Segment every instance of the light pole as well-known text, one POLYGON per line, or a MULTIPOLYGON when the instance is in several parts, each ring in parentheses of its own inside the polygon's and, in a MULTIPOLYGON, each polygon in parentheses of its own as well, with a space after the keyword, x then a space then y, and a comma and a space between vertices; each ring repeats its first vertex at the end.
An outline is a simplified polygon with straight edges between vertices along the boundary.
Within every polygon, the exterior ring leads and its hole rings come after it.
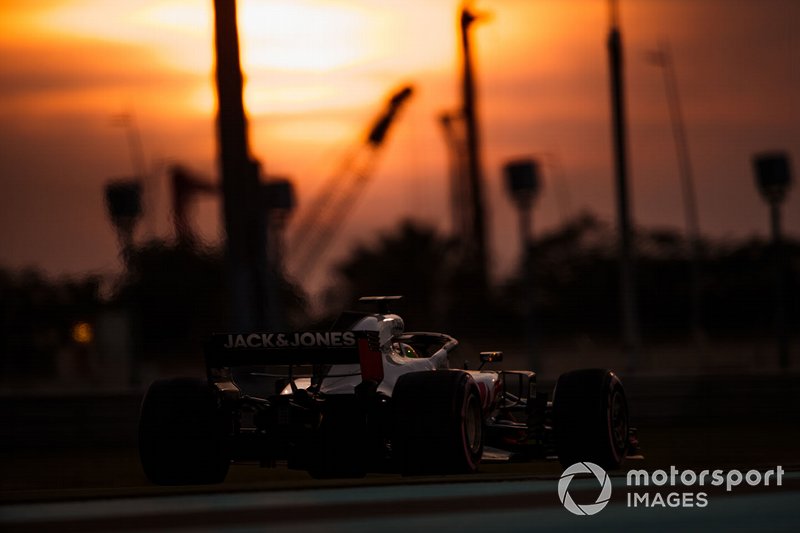
POLYGON ((115 229, 120 243, 121 253, 126 270, 129 269, 134 247, 134 232, 142 213, 142 204, 141 200, 142 192, 141 181, 135 178, 131 179, 112 180, 105 185, 105 197, 108 214, 115 229))
POLYGON ((155 199, 156 191, 156 185, 153 181, 153 177, 147 169, 145 154, 142 139, 134 113, 126 112, 113 116, 112 125, 121 127, 125 130, 129 154, 134 174, 141 183, 143 188, 141 202, 144 206, 146 229, 147 236, 151 238, 155 236, 156 231, 155 222, 155 213, 157 208, 155 199))
POLYGON ((637 309, 635 295, 635 280, 632 226, 629 203, 627 147, 627 129, 625 113, 622 42, 619 20, 618 6, 616 0, 609 0, 610 20, 610 29, 607 43, 609 59, 614 157, 618 228, 619 238, 620 286, 620 297, 622 325, 623 348, 627 355, 627 365, 630 370, 635 370, 637 363, 637 353, 640 345, 637 309))
POLYGON ((762 196, 770 207, 770 211, 773 257, 773 267, 775 271, 775 320, 779 365, 782 370, 787 370, 789 366, 789 333, 786 322, 787 293, 787 268, 782 241, 781 206, 791 185, 791 173, 788 155, 782 152, 773 152, 756 155, 753 160, 757 186, 762 196))
POLYGON ((536 346, 537 328, 534 297, 535 290, 532 227, 532 209, 541 187, 539 165, 537 161, 532 159, 521 159, 508 162, 504 167, 504 173, 506 180, 506 190, 517 207, 519 214, 520 252, 520 262, 525 291, 527 329, 527 340, 529 348, 531 366, 541 371, 541 366, 538 360, 536 346))

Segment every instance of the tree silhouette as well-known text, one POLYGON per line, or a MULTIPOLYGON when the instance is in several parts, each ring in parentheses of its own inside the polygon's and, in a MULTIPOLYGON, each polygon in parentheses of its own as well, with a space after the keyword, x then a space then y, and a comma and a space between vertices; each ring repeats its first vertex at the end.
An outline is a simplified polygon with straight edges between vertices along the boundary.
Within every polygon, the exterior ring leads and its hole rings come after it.
POLYGON ((405 298, 398 304, 397 312, 402 314, 408 327, 415 329, 429 329, 441 326, 447 277, 449 273, 454 244, 440 236, 434 230, 405 220, 396 233, 382 235, 374 246, 360 246, 355 249, 348 260, 338 265, 335 271, 340 281, 328 294, 328 300, 333 303, 333 307, 341 309, 350 306, 359 296, 376 295, 401 295, 405 298))
MULTIPOLYGON (((114 302, 131 310, 134 319, 135 337, 139 343, 135 350, 145 359, 164 359, 188 358, 199 360, 202 350, 202 344, 213 332, 229 331, 228 297, 223 255, 220 249, 171 244, 155 241, 134 251, 131 257, 129 271, 118 288, 114 302)), ((305 300, 300 290, 281 277, 279 281, 279 297, 290 326, 305 319, 305 300)))

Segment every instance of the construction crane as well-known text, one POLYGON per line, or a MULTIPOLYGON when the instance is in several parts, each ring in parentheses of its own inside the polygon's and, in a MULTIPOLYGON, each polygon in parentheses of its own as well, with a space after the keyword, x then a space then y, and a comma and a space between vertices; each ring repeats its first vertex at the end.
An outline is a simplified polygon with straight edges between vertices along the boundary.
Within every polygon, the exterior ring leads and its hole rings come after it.
MULTIPOLYGON (((317 195, 305 210, 304 216, 290 225, 292 248, 288 250, 298 266, 294 275, 301 278, 307 276, 316 265, 372 176, 381 147, 398 112, 414 90, 409 86, 405 86, 390 98, 385 109, 373 123, 362 143, 348 153, 335 172, 326 181, 317 195)), ((190 219, 190 208, 200 195, 217 195, 221 192, 218 185, 180 165, 175 165, 170 169, 172 189, 172 209, 175 235, 179 243, 191 245, 197 241, 190 219)), ((284 253, 283 236, 288 216, 295 206, 294 193, 290 180, 272 177, 260 186, 265 196, 263 208, 270 218, 267 228, 274 247, 269 258, 270 263, 278 268, 282 267, 284 253)))
POLYGON ((292 248, 291 252, 295 259, 295 276, 299 279, 305 279, 319 263, 319 259, 325 252, 373 175, 376 164, 387 134, 399 111, 414 91, 411 86, 405 86, 392 95, 385 108, 373 123, 363 141, 347 154, 335 172, 329 176, 302 215, 290 228, 292 248))

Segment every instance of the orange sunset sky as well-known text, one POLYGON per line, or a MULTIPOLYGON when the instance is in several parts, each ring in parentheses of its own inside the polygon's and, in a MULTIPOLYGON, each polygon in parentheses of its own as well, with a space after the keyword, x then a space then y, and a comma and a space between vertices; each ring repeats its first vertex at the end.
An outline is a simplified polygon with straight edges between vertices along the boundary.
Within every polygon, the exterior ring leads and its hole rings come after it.
MULTIPOLYGON (((178 161, 210 177, 216 176, 211 0, 0 0, 0 267, 37 267, 52 275, 117 272, 120 267, 115 237, 105 212, 102 188, 107 179, 133 175, 124 129, 114 124, 113 116, 130 112, 140 132, 153 187, 147 194, 150 209, 139 230, 139 238, 171 237, 165 167, 178 161)), ((458 106, 457 0, 239 0, 239 12, 252 150, 268 174, 292 177, 299 193, 300 209, 363 133, 391 90, 410 82, 417 90, 390 135, 373 182, 346 225, 331 258, 342 257, 355 242, 368 242, 406 216, 448 231, 447 153, 436 116, 458 106)), ((661 69, 645 60, 661 38, 670 42, 678 78, 699 203, 701 232, 712 237, 767 236, 768 211, 755 189, 750 157, 756 152, 779 149, 790 153, 795 179, 800 171, 800 5, 796 0, 620 0, 625 48, 633 215, 637 225, 684 228, 678 172, 661 69)), ((535 233, 556 226, 565 218, 587 208, 611 221, 614 208, 606 40, 608 20, 605 0, 478 0, 473 7, 491 15, 474 30, 494 273, 502 277, 514 268, 517 253, 516 214, 503 189, 501 167, 508 158, 547 154, 543 190, 535 210, 535 233)), ((203 237, 218 240, 219 205, 214 199, 201 200, 193 216, 203 237)), ((786 232, 800 238, 800 192, 793 190, 784 207, 786 232)))

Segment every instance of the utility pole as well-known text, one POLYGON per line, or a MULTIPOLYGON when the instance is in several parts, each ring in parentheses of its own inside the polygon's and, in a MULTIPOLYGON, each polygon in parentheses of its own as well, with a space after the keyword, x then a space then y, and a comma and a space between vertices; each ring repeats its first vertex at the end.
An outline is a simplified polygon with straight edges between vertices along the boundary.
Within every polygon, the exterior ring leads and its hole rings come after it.
POLYGON ((268 298, 266 229, 262 209, 262 193, 259 185, 258 166, 249 155, 247 124, 243 101, 243 79, 240 61, 236 6, 236 0, 214 0, 215 16, 216 81, 218 106, 217 119, 220 173, 222 178, 223 208, 226 234, 226 253, 230 299, 231 327, 242 332, 260 327, 269 328, 270 311, 268 298))
POLYGON ((488 252, 486 222, 483 195, 483 182, 478 121, 476 106, 476 97, 473 60, 470 44, 469 33, 470 26, 479 18, 465 7, 461 11, 460 23, 463 67, 462 78, 462 90, 463 100, 462 115, 465 123, 466 133, 467 176, 469 181, 471 210, 471 230, 468 236, 469 244, 473 250, 473 256, 477 270, 477 281, 480 289, 485 295, 488 288, 488 252))
POLYGON ((634 266, 632 224, 629 204, 628 181, 627 140, 623 72, 622 42, 617 1, 609 0, 610 18, 610 29, 607 43, 609 58, 614 155, 617 211, 619 243, 620 281, 620 295, 622 319, 623 348, 626 353, 628 369, 632 370, 636 368, 640 342, 636 301, 635 296, 635 271, 634 266))

